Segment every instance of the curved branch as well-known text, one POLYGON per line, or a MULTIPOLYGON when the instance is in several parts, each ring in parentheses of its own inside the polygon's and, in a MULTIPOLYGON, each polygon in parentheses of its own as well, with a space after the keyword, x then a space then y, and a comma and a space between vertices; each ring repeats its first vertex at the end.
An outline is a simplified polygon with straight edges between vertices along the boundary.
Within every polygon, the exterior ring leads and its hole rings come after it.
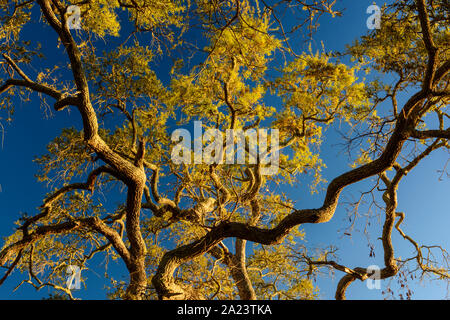
POLYGON ((394 131, 389 140, 384 151, 379 158, 369 163, 345 173, 332 180, 328 187, 322 208, 297 210, 286 216, 274 229, 263 229, 236 222, 222 222, 203 237, 190 244, 179 247, 166 253, 163 257, 152 281, 161 299, 186 299, 183 289, 175 283, 173 276, 174 271, 182 264, 208 251, 225 238, 233 237, 267 245, 281 243, 284 238, 295 226, 306 223, 323 223, 329 221, 334 215, 340 194, 344 187, 369 177, 383 172, 392 166, 402 149, 403 144, 409 137, 419 116, 415 108, 427 97, 426 90, 420 90, 407 101, 399 115, 394 131))
POLYGON ((111 243, 119 254, 124 260, 127 266, 131 264, 130 255, 120 235, 113 229, 107 226, 103 221, 96 217, 76 220, 71 221, 55 225, 42 226, 38 226, 34 232, 30 233, 28 229, 33 224, 46 217, 49 213, 53 204, 65 194, 73 190, 84 190, 93 191, 95 181, 98 176, 103 173, 108 173, 114 176, 118 175, 111 167, 103 166, 92 171, 89 175, 86 183, 74 183, 63 187, 55 192, 44 200, 44 204, 41 207, 43 211, 39 214, 28 219, 17 229, 22 230, 23 234, 22 239, 1 250, 0 255, 0 265, 4 265, 11 255, 22 250, 42 238, 48 235, 57 234, 74 231, 79 228, 88 226, 106 237, 111 243))
POLYGON ((445 129, 447 130, 429 130, 423 131, 415 130, 413 131, 411 136, 414 138, 419 139, 438 138, 449 139, 450 141, 450 128, 445 129))
POLYGON ((425 77, 423 84, 423 88, 426 90, 431 90, 434 80, 436 63, 437 61, 437 52, 438 50, 435 45, 433 40, 433 36, 431 30, 429 18, 426 7, 426 0, 416 0, 416 4, 417 6, 419 19, 422 31, 423 39, 429 58, 428 61, 425 77))
MULTIPOLYGON (((385 267, 380 272, 380 280, 394 276, 398 271, 398 267, 394 257, 394 251, 391 238, 393 228, 396 217, 400 216, 400 219, 395 226, 399 230, 399 226, 403 220, 404 216, 396 212, 397 204, 397 188, 402 178, 422 160, 433 151, 444 145, 443 143, 440 143, 440 139, 437 139, 405 167, 401 168, 398 164, 393 164, 397 171, 393 179, 389 180, 387 176, 384 172, 380 174, 380 178, 385 184, 387 188, 383 195, 383 199, 386 204, 385 215, 386 213, 386 218, 383 227, 382 235, 381 239, 383 244, 385 267)), ((340 281, 338 284, 335 296, 336 300, 344 300, 346 291, 349 286, 354 280, 358 279, 362 281, 366 280, 368 276, 367 269, 361 268, 355 268, 356 274, 342 270, 347 273, 340 281)))
POLYGON ((24 249, 46 236, 65 233, 77 230, 86 227, 91 228, 103 235, 110 241, 116 250, 123 259, 127 265, 130 263, 130 255, 118 233, 113 229, 107 226, 102 220, 97 217, 78 219, 53 225, 43 226, 37 227, 35 231, 25 236, 20 240, 4 248, 0 253, 0 265, 4 265, 11 256, 14 253, 24 249))

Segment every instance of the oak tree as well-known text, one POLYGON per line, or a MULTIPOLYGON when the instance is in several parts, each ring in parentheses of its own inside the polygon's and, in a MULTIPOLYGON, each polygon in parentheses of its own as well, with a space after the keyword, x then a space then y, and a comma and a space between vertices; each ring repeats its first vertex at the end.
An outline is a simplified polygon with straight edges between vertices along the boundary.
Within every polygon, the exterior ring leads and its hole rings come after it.
MULTIPOLYGON (((55 111, 78 110, 70 116, 82 118, 83 129, 67 128, 47 145, 47 151, 36 159, 40 167, 37 179, 50 187, 37 214, 21 216, 15 233, 7 237, 0 252, 0 264, 6 271, 0 286, 15 269, 27 274, 23 282, 38 289, 48 286, 74 299, 63 278, 69 264, 83 268, 96 254, 123 262, 130 277, 126 283, 111 278, 110 298, 133 299, 314 299, 318 295, 312 277, 323 268, 332 268, 344 274, 336 290, 336 299, 344 299, 347 287, 355 280, 367 280, 371 275, 366 266, 352 267, 334 261, 334 249, 308 250, 302 224, 325 224, 333 217, 344 187, 375 177, 372 192, 382 194, 384 216, 381 236, 385 263, 379 276, 384 280, 402 272, 407 263, 413 263, 420 271, 448 281, 448 257, 444 248, 422 245, 400 229, 406 214, 397 211, 397 190, 402 179, 422 160, 438 149, 450 149, 448 121, 450 54, 449 6, 446 0, 404 0, 386 4, 382 9, 380 29, 370 30, 340 53, 305 49, 302 53, 293 50, 293 41, 309 41, 318 26, 318 18, 340 16, 332 0, 223 0, 165 0, 89 0, 81 1, 43 0, 0 0, 1 60, 0 107, 3 113, 13 118, 14 104, 38 99, 45 104, 51 102, 55 111), (189 125, 201 120, 203 130, 248 130, 257 128, 278 129, 279 147, 271 147, 267 153, 279 152, 279 170, 274 175, 265 175, 266 162, 246 163, 173 161, 172 130, 189 125), (350 128, 343 138, 351 151, 354 144, 362 146, 359 152, 352 151, 353 168, 326 183, 320 173, 325 164, 318 154, 328 129, 342 122, 350 128), (52 32, 59 44, 51 49, 63 58, 61 63, 41 70, 42 49, 22 31, 29 26, 52 32), (284 187, 299 185, 300 181, 309 181, 312 193, 321 185, 327 187, 321 207, 300 209, 284 187), (406 260, 395 256, 391 233, 398 232, 415 249, 415 256, 406 260), (170 81, 163 81, 158 62, 171 61, 170 81), (438 266, 429 257, 432 251, 441 255, 444 263, 438 266), (70 26, 78 9, 81 30, 70 26), (436 127, 425 119, 432 113, 438 118, 436 127), (367 80, 360 75, 378 75, 367 80), (407 96, 401 105, 398 96, 407 96), (113 205, 119 197, 121 205, 113 205)), ((252 150, 245 148, 247 158, 252 150)), ((193 151, 186 159, 194 159, 193 151)))

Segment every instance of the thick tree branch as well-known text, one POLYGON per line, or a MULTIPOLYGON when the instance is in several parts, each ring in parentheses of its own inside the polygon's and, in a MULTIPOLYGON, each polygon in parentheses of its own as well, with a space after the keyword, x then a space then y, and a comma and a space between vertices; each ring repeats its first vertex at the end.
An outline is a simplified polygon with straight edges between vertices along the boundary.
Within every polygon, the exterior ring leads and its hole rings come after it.
POLYGON ((432 89, 434 80, 436 64, 437 64, 437 49, 434 43, 433 37, 430 25, 429 18, 426 7, 426 0, 416 0, 416 4, 417 6, 419 19, 422 31, 423 39, 427 52, 429 57, 425 76, 423 84, 423 89, 428 91, 432 89))
POLYGON ((445 129, 447 130, 428 130, 424 131, 414 130, 411 135, 413 138, 420 139, 437 138, 450 139, 450 128, 445 129))

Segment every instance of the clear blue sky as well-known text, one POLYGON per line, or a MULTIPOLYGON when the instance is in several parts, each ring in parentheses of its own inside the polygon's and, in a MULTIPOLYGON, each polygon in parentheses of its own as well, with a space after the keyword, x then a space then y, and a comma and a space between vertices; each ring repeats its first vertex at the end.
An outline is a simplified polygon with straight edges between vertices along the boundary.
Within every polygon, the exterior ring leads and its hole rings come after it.
MULTIPOLYGON (((0 149, 0 237, 10 235, 20 212, 35 213, 48 189, 44 185, 37 182, 34 177, 37 172, 37 166, 33 161, 34 157, 44 153, 46 144, 60 133, 62 128, 73 126, 81 130, 80 117, 76 110, 54 113, 49 116, 40 106, 38 98, 34 95, 31 103, 17 103, 13 122, 9 124, 2 122, 5 127, 5 138, 0 149)), ((449 153, 438 151, 424 161, 402 181, 399 190, 399 211, 404 211, 407 215, 403 227, 404 231, 422 244, 438 244, 449 250, 450 244, 448 233, 450 218, 448 200, 450 189, 450 180, 446 177, 441 181, 437 181, 440 175, 437 170, 442 169, 449 157, 449 153)), ((330 223, 316 225, 305 225, 307 244, 312 247, 323 247, 332 244, 338 248, 339 262, 350 267, 365 266, 376 264, 383 266, 383 253, 381 243, 377 238, 381 232, 381 223, 373 218, 371 226, 371 241, 375 246, 375 257, 369 257, 369 250, 366 237, 362 232, 354 231, 352 237, 343 235, 343 229, 348 223, 345 207, 342 203, 330 223)), ((342 50, 345 45, 366 32, 366 8, 374 1, 360 0, 346 0, 337 5, 346 9, 342 18, 321 20, 321 26, 314 38, 319 47, 322 40, 327 50, 342 50)), ((320 154, 328 167, 322 173, 329 182, 336 176, 348 170, 348 158, 336 144, 340 141, 338 133, 330 128, 320 154)), ((103 263, 102 258, 96 258, 89 264, 92 268, 83 272, 83 277, 87 278, 87 288, 75 293, 76 297, 91 299, 102 299, 106 297, 102 286, 108 282, 103 279, 102 269, 97 266, 103 263)), ((50 66, 56 61, 61 61, 67 59, 61 52, 55 52, 56 38, 52 29, 39 24, 25 29, 25 35, 32 39, 41 39, 47 56, 44 64, 50 66)), ((0 288, 0 299, 38 299, 48 296, 49 290, 44 288, 38 293, 31 286, 25 285, 13 293, 12 289, 24 278, 16 272, 0 288)), ((447 288, 443 283, 426 281, 422 283, 409 281, 409 286, 414 292, 413 299, 441 299, 446 297, 447 288)), ((286 192, 297 201, 297 208, 308 208, 320 206, 324 196, 324 192, 311 196, 306 185, 301 185, 294 188, 287 188, 286 192)), ((357 281, 348 288, 347 295, 348 299, 382 299, 381 290, 368 290, 364 283, 357 281)), ((324 299, 333 299, 334 291, 342 273, 336 271, 335 278, 320 277, 317 283, 320 289, 320 297, 324 299)), ((396 256, 409 257, 413 252, 413 247, 394 232, 393 240, 396 256)), ((341 202, 359 197, 359 192, 368 190, 370 184, 365 180, 346 189, 341 198, 341 202)), ((118 279, 128 280, 128 276, 123 264, 119 263, 110 269, 118 279)), ((156 70, 163 81, 167 81, 169 63, 163 62, 156 70)), ((388 279, 382 282, 382 289, 386 287, 388 279)), ((38 21, 38 15, 34 15, 34 20, 38 21)))

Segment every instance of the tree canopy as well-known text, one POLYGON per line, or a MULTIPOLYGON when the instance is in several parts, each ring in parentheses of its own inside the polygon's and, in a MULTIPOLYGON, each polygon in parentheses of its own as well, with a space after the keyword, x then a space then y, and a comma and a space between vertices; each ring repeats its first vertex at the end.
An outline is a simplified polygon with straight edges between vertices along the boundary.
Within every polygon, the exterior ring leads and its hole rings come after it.
MULTIPOLYGON (((366 266, 347 266, 334 261, 335 249, 308 250, 302 224, 327 224, 340 204, 340 196, 345 187, 375 177, 371 193, 381 194, 383 212, 381 237, 385 264, 380 271, 381 280, 396 276, 412 264, 412 273, 428 274, 447 282, 449 278, 448 254, 443 247, 423 245, 400 228, 406 214, 397 210, 397 192, 401 180, 423 160, 439 149, 450 149, 449 108, 450 55, 449 4, 445 0, 401 0, 383 5, 380 26, 348 45, 343 52, 314 51, 307 45, 323 17, 341 16, 332 0, 190 0, 96 0, 74 1, 48 0, 0 0, 1 45, 0 86, 2 119, 14 120, 14 104, 39 99, 46 108, 50 102, 55 112, 78 110, 70 115, 82 118, 82 131, 69 126, 47 144, 47 151, 36 159, 40 169, 36 178, 50 189, 37 213, 19 217, 16 232, 5 238, 0 254, 0 266, 6 268, 0 286, 15 269, 27 274, 23 282, 38 289, 48 286, 73 299, 73 291, 65 285, 65 272, 70 264, 82 268, 97 254, 123 262, 129 274, 129 282, 111 279, 110 298, 128 299, 315 299, 319 291, 311 279, 325 267, 344 273, 336 289, 336 299, 344 299, 347 288, 356 280, 366 281, 372 275, 366 266), (173 162, 173 149, 180 142, 172 137, 173 130, 190 126, 200 120, 202 130, 249 130, 263 128, 279 131, 279 145, 268 148, 267 155, 279 153, 277 174, 265 174, 268 165, 259 159, 254 163, 207 162, 207 156, 225 158, 225 154, 208 149, 208 138, 201 141, 204 162, 196 163, 193 149, 184 154, 189 162, 173 162), (328 182, 320 175, 325 164, 319 151, 329 129, 337 125, 347 128, 342 138, 351 156, 351 169, 328 182), (51 49, 62 58, 50 68, 42 68, 43 47, 23 34, 29 24, 58 38, 58 46, 51 49), (320 208, 300 208, 284 187, 295 187, 307 180, 312 193, 324 186, 326 191, 320 208), (413 257, 396 257, 391 233, 398 232, 415 250, 413 257), (157 64, 171 62, 170 74, 161 75, 157 64), (306 44, 304 52, 296 52, 291 43, 300 39, 306 44), (80 29, 70 27, 78 12, 80 29), (432 256, 441 257, 438 264, 432 256)), ((252 149, 245 147, 246 160, 252 156, 252 149)), ((357 212, 360 201, 352 205, 357 212)))

